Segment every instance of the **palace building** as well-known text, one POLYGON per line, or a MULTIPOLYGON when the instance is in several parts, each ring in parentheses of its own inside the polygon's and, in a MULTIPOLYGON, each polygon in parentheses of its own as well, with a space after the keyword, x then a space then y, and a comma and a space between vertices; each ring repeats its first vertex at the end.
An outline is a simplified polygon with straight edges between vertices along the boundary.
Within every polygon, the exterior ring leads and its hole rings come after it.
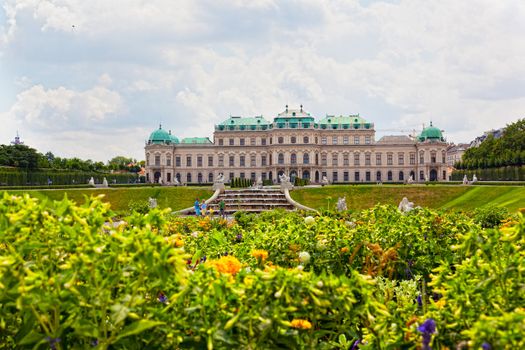
POLYGON ((332 183, 393 182, 407 182, 411 177, 414 182, 435 181, 447 181, 446 143, 441 130, 429 124, 418 136, 384 136, 376 141, 374 124, 357 115, 341 116, 328 115, 318 121, 303 109, 289 109, 287 105, 285 110, 269 121, 262 116, 248 117, 231 116, 214 128, 213 141, 206 137, 199 137, 179 139, 161 126, 151 134, 145 145, 146 167, 146 182, 160 182, 164 184, 185 183, 212 183, 221 172, 227 181, 233 178, 245 178, 278 181, 280 175, 284 173, 292 179, 296 177, 308 179, 317 184, 325 177, 332 183))

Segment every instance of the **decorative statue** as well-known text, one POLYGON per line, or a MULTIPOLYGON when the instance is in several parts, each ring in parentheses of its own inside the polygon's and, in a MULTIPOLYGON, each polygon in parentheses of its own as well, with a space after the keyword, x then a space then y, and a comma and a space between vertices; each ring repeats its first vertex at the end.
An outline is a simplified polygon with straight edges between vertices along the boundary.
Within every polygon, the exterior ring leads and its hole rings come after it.
POLYGON ((323 175, 322 180, 321 182, 322 186, 330 184, 329 183, 329 182, 326 176, 324 176, 323 175))
POLYGON ((262 188, 263 186, 263 184, 262 177, 259 176, 256 181, 255 186, 257 188, 262 188))
POLYGON ((283 192, 285 191, 283 190, 289 190, 293 189, 293 185, 290 181, 290 179, 287 175, 283 173, 282 175, 279 175, 280 183, 281 181, 280 187, 283 192))
POLYGON ((472 183, 476 183, 478 180, 475 174, 473 176, 472 183))
POLYGON ((174 185, 176 186, 180 186, 180 183, 176 177, 174 179, 174 185))
POLYGON ((157 206, 157 199, 149 197, 151 198, 148 199, 149 203, 149 207, 152 208, 156 208, 157 206))
POLYGON ((413 176, 411 174, 409 178, 407 181, 408 184, 413 184, 414 182, 413 176))
POLYGON ((340 211, 345 211, 347 210, 346 197, 339 197, 338 199, 337 206, 337 210, 340 211))
POLYGON ((224 177, 223 173, 220 173, 217 177, 215 181, 213 182, 218 183, 224 183, 225 180, 224 177))
POLYGON ((404 196, 398 207, 398 210, 403 213, 405 213, 411 211, 413 208, 414 203, 413 202, 409 202, 407 198, 405 197, 404 196))
POLYGON ((92 176, 88 182, 89 185, 94 187, 95 185, 94 179, 92 176))
POLYGON ((466 174, 465 173, 463 180, 463 185, 468 185, 469 183, 468 179, 466 174))
POLYGON ((108 187, 108 182, 105 176, 103 179, 103 185, 101 186, 105 187, 108 187))
POLYGON ((281 182, 290 182, 290 178, 284 173, 281 175, 279 175, 279 178, 281 182))

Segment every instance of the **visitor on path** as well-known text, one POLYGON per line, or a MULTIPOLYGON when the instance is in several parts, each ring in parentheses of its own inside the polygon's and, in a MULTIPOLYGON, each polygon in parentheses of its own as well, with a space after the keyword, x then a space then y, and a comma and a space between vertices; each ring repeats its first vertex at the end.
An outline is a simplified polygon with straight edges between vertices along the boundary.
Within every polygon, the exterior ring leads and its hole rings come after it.
POLYGON ((197 197, 194 203, 194 207, 196 216, 200 216, 201 214, 199 199, 197 197))
POLYGON ((221 200, 219 204, 220 215, 223 219, 225 217, 224 212, 225 204, 223 200, 221 200))
POLYGON ((201 212, 202 216, 206 216, 207 210, 207 205, 205 201, 203 200, 200 206, 201 208, 201 212))

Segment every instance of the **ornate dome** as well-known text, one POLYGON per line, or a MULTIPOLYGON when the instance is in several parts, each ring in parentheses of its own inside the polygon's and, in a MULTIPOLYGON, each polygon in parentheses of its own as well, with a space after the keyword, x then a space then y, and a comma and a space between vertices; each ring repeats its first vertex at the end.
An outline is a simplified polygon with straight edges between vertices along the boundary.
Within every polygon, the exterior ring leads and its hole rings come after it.
POLYGON ((430 126, 423 129, 423 130, 417 139, 421 142, 428 140, 435 141, 444 141, 444 139, 442 133, 440 129, 433 126, 431 121, 430 126))
POLYGON ((148 143, 158 144, 162 144, 179 143, 179 141, 177 137, 173 135, 171 135, 171 132, 167 132, 166 130, 162 129, 162 125, 159 125, 159 128, 151 133, 149 139, 148 138, 148 143))

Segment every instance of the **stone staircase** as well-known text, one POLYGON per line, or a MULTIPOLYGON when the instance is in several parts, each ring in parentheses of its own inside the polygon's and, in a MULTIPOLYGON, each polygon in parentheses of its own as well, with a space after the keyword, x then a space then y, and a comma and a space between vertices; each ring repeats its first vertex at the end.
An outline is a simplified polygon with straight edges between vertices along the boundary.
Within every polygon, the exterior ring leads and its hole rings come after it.
POLYGON ((288 202, 284 194, 278 189, 251 189, 226 190, 217 197, 213 202, 208 204, 208 208, 213 209, 215 215, 219 215, 219 204, 221 200, 225 202, 225 215, 229 216, 238 211, 242 211, 252 213, 258 213, 269 210, 277 209, 294 210, 294 206, 288 202))

